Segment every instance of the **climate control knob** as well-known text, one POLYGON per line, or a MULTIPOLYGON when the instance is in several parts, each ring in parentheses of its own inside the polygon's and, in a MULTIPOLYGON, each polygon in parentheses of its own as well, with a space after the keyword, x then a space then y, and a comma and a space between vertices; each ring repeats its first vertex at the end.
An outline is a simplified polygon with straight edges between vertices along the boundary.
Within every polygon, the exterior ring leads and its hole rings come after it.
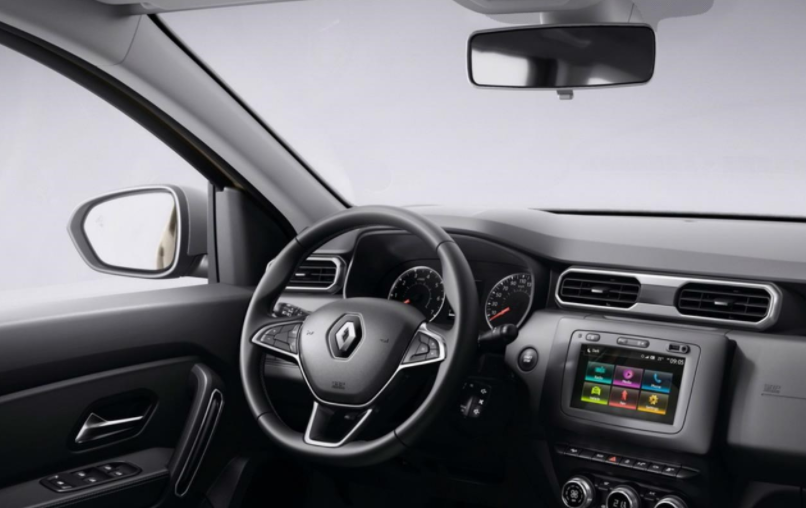
POLYGON ((606 508, 639 508, 641 505, 641 501, 639 495, 633 488, 626 485, 620 485, 610 491, 606 499, 606 508))
POLYGON ((562 486, 561 497, 564 505, 569 508, 587 508, 592 505, 595 499, 595 493, 594 486, 590 480, 582 476, 575 476, 570 479, 562 486))
POLYGON ((683 500, 676 496, 666 496, 659 500, 654 506, 654 508, 688 508, 688 506, 683 500))

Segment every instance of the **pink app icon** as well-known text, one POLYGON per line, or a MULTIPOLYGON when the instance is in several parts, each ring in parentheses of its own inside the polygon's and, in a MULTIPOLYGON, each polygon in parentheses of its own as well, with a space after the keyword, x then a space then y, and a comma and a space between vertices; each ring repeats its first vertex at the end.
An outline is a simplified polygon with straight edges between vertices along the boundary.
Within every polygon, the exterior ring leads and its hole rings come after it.
POLYGON ((643 369, 626 366, 616 366, 614 376, 613 385, 631 388, 640 388, 643 374, 643 369))

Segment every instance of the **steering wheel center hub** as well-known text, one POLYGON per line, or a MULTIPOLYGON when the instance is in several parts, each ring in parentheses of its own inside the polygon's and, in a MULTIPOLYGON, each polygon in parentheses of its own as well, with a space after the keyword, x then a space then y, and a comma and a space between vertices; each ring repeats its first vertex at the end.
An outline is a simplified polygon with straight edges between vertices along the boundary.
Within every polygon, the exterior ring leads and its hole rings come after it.
POLYGON ((397 302, 372 298, 354 298, 330 303, 317 310, 306 319, 299 337, 300 362, 303 373, 315 396, 321 401, 327 404, 355 407, 369 404, 394 375, 411 341, 424 318, 418 310, 397 302))

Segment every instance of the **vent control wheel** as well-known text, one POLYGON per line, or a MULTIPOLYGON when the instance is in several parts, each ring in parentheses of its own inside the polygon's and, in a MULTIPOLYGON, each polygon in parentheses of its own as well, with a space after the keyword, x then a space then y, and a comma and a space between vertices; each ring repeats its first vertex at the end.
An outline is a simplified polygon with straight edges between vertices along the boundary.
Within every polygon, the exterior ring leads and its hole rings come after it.
POLYGON ((605 504, 606 508, 640 508, 641 502, 639 495, 633 488, 626 485, 620 485, 615 488, 608 494, 605 504))
POLYGON ((587 508, 593 504, 595 500, 595 493, 594 486, 590 480, 582 476, 575 476, 568 480, 564 485, 561 492, 561 496, 564 506, 568 508, 587 508))

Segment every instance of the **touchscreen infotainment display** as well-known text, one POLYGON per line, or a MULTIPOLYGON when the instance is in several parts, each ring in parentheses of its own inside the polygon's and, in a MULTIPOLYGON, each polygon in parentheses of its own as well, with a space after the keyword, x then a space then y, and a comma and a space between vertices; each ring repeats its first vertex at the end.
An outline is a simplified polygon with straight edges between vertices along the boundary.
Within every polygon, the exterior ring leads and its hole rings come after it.
POLYGON ((571 407, 660 423, 673 424, 682 377, 686 362, 685 358, 662 354, 602 346, 582 345, 571 399, 571 407))

